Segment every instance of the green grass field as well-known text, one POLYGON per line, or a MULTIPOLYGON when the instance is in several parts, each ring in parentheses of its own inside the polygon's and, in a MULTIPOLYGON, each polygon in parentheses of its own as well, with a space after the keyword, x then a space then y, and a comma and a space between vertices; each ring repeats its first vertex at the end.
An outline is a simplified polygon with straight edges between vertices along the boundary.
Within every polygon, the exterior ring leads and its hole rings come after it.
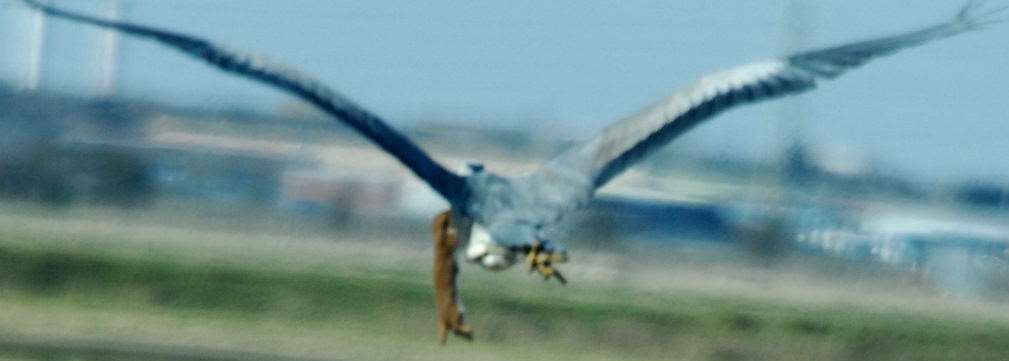
POLYGON ((604 359, 681 360, 1009 360, 1009 320, 1003 315, 988 317, 988 309, 952 308, 915 304, 903 308, 900 299, 877 307, 868 302, 836 302, 733 292, 721 293, 687 287, 642 287, 650 278, 583 279, 572 265, 570 286, 543 283, 517 271, 495 274, 465 267, 462 293, 478 339, 471 343, 453 338, 445 348, 436 343, 429 261, 423 247, 399 252, 393 246, 373 249, 347 243, 267 244, 250 236, 246 245, 241 235, 219 240, 202 238, 207 234, 176 234, 139 227, 130 232, 111 232, 103 228, 76 227, 61 233, 61 218, 39 226, 24 226, 31 218, 6 218, 0 224, 0 360, 272 359, 401 360, 428 359, 451 360, 600 360, 604 359))

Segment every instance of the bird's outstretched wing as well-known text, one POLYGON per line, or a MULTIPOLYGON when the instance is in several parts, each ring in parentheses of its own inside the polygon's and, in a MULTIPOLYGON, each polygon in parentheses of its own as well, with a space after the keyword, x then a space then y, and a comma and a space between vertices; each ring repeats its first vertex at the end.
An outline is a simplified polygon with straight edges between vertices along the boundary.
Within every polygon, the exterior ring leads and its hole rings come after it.
POLYGON ((449 171, 436 162, 414 143, 373 114, 319 82, 290 69, 257 56, 228 49, 203 39, 183 34, 131 23, 106 20, 49 6, 34 0, 23 0, 26 4, 48 15, 116 30, 134 36, 151 39, 205 61, 225 71, 253 79, 288 92, 310 103, 358 131, 401 162, 454 205, 462 203, 466 196, 465 179, 449 171))
POLYGON ((566 151, 531 176, 540 183, 542 189, 559 189, 563 187, 581 187, 582 192, 567 192, 580 198, 575 203, 584 204, 595 190, 652 152, 704 121, 726 110, 736 106, 803 92, 815 87, 817 80, 834 78, 875 58, 892 54, 900 50, 970 31, 980 29, 1005 19, 996 19, 1006 8, 983 8, 980 2, 971 1, 952 19, 943 23, 911 32, 791 55, 781 59, 745 65, 707 76, 690 86, 635 115, 612 124, 595 137, 566 151))

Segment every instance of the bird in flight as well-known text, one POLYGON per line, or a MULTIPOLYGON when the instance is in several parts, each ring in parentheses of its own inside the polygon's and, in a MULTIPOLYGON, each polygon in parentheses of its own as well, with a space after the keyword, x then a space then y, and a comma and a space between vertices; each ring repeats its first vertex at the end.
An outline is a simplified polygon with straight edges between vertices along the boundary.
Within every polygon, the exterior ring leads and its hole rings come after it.
POLYGON ((202 60, 224 71, 255 80, 287 92, 311 104, 357 131, 398 160, 449 202, 452 224, 466 224, 468 229, 456 230, 463 240, 469 240, 463 255, 470 261, 492 270, 508 268, 522 260, 534 271, 549 279, 565 280, 553 265, 568 260, 566 248, 549 238, 550 230, 568 214, 588 204, 596 190, 648 155, 699 124, 733 107, 813 90, 819 81, 833 79, 874 59, 929 42, 984 28, 1004 20, 1006 7, 991 7, 980 1, 969 1, 950 20, 909 32, 789 55, 778 59, 752 63, 710 74, 636 114, 614 122, 594 137, 572 146, 534 172, 522 175, 497 174, 473 163, 464 175, 451 171, 434 160, 417 145, 378 116, 312 78, 258 56, 233 50, 197 37, 134 23, 108 20, 50 6, 36 0, 22 0, 28 5, 51 16, 111 29, 155 41, 202 60))

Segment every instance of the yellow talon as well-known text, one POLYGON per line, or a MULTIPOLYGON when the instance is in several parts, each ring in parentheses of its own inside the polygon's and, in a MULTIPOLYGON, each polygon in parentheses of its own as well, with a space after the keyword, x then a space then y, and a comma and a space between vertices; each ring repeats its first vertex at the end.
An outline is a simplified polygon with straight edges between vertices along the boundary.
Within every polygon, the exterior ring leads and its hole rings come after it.
POLYGON ((529 269, 530 273, 537 272, 544 277, 545 282, 551 278, 556 278, 562 284, 566 284, 566 279, 561 275, 559 271, 552 266, 552 262, 562 262, 566 261, 565 257, 551 252, 544 252, 541 241, 534 240, 531 245, 529 252, 527 254, 526 261, 529 265, 529 269))

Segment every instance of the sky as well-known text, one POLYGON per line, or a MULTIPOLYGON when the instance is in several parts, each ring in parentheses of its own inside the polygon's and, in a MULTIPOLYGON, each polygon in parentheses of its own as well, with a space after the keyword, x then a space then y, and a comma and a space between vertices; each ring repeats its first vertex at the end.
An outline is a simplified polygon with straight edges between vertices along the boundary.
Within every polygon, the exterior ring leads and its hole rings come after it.
MULTIPOLYGON (((632 114, 709 72, 807 49, 909 30, 947 19, 964 3, 960 0, 785 0, 707 1, 702 0, 552 1, 525 0, 491 1, 155 0, 121 0, 126 19, 194 34, 237 48, 263 54, 313 75, 387 119, 393 126, 410 127, 425 121, 540 132, 552 137, 575 139, 587 138, 609 123, 632 114)), ((1009 185, 1009 23, 913 49, 872 63, 801 96, 745 107, 727 112, 676 141, 671 151, 773 161, 798 137, 823 157, 869 164, 883 172, 927 182, 980 179, 1009 185)), ((174 104, 222 109, 247 108, 269 112, 291 105, 291 96, 221 73, 198 62, 147 42, 123 39, 116 82, 119 94, 174 104)), ((96 95, 100 88, 102 31, 50 19, 43 54, 42 90, 96 95)), ((0 79, 14 83, 22 81, 26 70, 30 13, 14 0, 0 0, 0 79)), ((106 12, 108 0, 66 0, 50 2, 93 13, 106 12)))

